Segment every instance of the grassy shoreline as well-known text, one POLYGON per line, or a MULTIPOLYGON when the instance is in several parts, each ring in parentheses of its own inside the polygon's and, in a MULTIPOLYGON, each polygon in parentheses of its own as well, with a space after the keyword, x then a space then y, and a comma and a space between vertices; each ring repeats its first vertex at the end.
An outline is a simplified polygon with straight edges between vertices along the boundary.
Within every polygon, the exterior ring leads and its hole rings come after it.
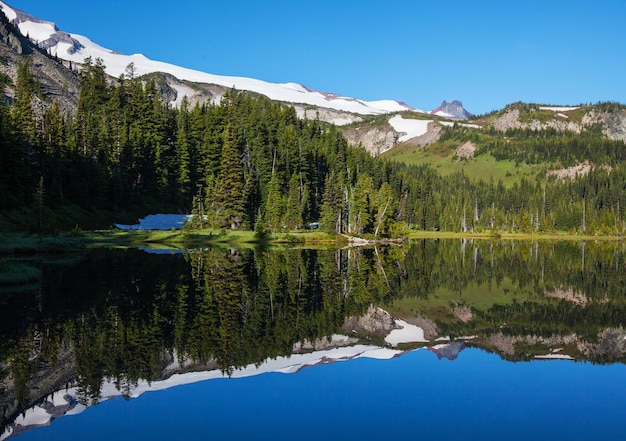
POLYGON ((474 233, 449 232, 429 231, 415 231, 415 230, 406 235, 409 240, 418 239, 474 239, 497 240, 531 240, 554 241, 621 241, 626 239, 625 235, 593 235, 575 234, 568 232, 551 232, 529 233, 492 232, 474 233))
MULTIPOLYGON (((350 245, 347 236, 326 233, 319 231, 295 231, 287 233, 269 234, 259 238, 253 231, 209 230, 168 230, 164 231, 150 230, 95 230, 93 231, 72 231, 46 236, 39 236, 16 233, 8 233, 0 234, 0 254, 24 254, 77 252, 99 247, 115 247, 189 248, 221 244, 244 245, 287 245, 298 246, 342 247, 350 245)), ((496 232, 474 233, 423 231, 412 230, 405 235, 406 241, 433 239, 523 240, 560 241, 623 241, 626 237, 615 235, 582 235, 563 232, 541 233, 518 233, 496 232)))

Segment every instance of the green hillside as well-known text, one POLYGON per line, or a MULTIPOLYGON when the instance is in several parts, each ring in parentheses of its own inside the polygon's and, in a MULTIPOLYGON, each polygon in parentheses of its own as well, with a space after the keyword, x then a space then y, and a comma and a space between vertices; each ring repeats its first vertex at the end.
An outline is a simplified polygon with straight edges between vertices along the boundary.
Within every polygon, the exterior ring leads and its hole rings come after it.
POLYGON ((550 170, 559 170, 589 161, 595 167, 612 167, 621 164, 624 158, 623 125, 625 107, 617 103, 601 103, 594 105, 567 107, 542 106, 537 104, 514 103, 499 111, 477 117, 470 124, 481 128, 472 127, 461 122, 452 127, 442 127, 440 139, 424 147, 409 143, 403 143, 384 153, 380 157, 411 165, 430 166, 443 178, 460 172, 472 180, 501 181, 507 188, 524 178, 534 180, 546 180, 550 170), (469 142, 476 150, 469 158, 457 155, 457 148, 469 142))

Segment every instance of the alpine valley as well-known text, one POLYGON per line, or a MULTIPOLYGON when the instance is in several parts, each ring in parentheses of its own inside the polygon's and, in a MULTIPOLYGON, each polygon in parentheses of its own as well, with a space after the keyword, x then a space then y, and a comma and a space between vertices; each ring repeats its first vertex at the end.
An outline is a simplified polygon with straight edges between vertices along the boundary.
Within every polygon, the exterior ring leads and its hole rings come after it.
POLYGON ((472 115, 455 99, 426 112, 394 100, 369 101, 313 90, 297 83, 275 84, 251 78, 218 76, 103 48, 84 36, 69 33, 0 1, 0 406, 0 439, 139 439, 412 439, 417 434, 434 439, 626 439, 624 423, 626 356, 626 107, 619 103, 513 103, 484 115, 472 115))
POLYGON ((471 115, 459 101, 444 102, 428 113, 394 100, 366 101, 310 89, 298 83, 275 84, 249 78, 214 75, 103 48, 86 37, 59 30, 52 22, 41 20, 0 1, 0 66, 5 102, 1 110, 2 150, 0 160, 0 224, 4 230, 56 231, 78 226, 82 228, 109 226, 114 218, 163 210, 201 214, 199 227, 246 229, 267 232, 291 231, 318 221, 326 231, 361 236, 397 237, 412 229, 471 232, 567 232, 579 234, 622 234, 626 229, 625 172, 626 109, 618 103, 568 105, 514 103, 485 115, 471 115))

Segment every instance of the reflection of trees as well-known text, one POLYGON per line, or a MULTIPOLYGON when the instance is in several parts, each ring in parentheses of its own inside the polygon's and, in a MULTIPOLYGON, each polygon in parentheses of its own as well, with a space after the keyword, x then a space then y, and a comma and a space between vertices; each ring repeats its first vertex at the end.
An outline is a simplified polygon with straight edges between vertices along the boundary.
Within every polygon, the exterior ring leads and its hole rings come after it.
POLYGON ((312 340, 333 334, 344 322, 346 315, 362 311, 377 295, 362 294, 365 289, 377 293, 377 283, 356 283, 351 272, 375 273, 373 260, 361 257, 357 267, 346 251, 282 250, 269 250, 261 251, 212 249, 193 251, 188 254, 196 289, 186 301, 187 325, 186 337, 177 339, 185 341, 185 346, 175 349, 203 363, 213 359, 221 369, 230 372, 235 368, 258 362, 268 357, 291 354, 295 343, 306 339, 312 340))
POLYGON ((404 263, 406 271, 399 277, 394 296, 427 297, 438 288, 446 288, 452 291, 461 291, 471 285, 499 286, 505 278, 512 281, 517 288, 533 291, 538 296, 543 296, 546 291, 557 289, 572 289, 583 294, 590 299, 602 302, 623 300, 623 288, 626 284, 626 256, 621 246, 609 243, 552 242, 514 241, 423 240, 415 243, 409 248, 404 263))
POLYGON ((524 301, 474 310, 473 319, 466 324, 454 319, 438 323, 442 333, 454 335, 491 334, 548 336, 555 334, 574 334, 603 345, 600 352, 589 355, 598 362, 616 359, 616 344, 602 332, 608 327, 619 329, 626 323, 626 300, 623 289, 626 284, 625 251, 620 245, 570 242, 441 241, 423 240, 406 247, 362 248, 343 250, 292 250, 208 249, 188 251, 185 255, 167 256, 149 255, 134 251, 96 252, 77 264, 42 266, 42 289, 30 296, 17 296, 5 299, 6 310, 24 311, 0 324, 0 354, 5 376, 14 382, 13 393, 23 402, 28 402, 34 376, 42 366, 56 367, 57 354, 71 350, 75 357, 74 371, 84 401, 97 401, 103 379, 110 379, 127 395, 139 379, 154 379, 176 356, 203 365, 216 366, 226 372, 272 357, 291 354, 295 343, 325 337, 338 331, 347 316, 361 315, 371 303, 382 305, 405 296, 427 301, 443 289, 458 295, 469 309, 473 306, 463 295, 470 287, 477 291, 506 286, 524 294, 524 301), (583 305, 543 295, 556 290, 571 291, 589 300, 583 305))
POLYGON ((626 255, 621 244, 607 243, 460 240, 438 241, 425 240, 413 244, 408 251, 404 264, 407 269, 394 286, 395 298, 410 297, 429 299, 439 290, 457 294, 455 298, 474 310, 474 319, 465 324, 453 318, 449 311, 450 320, 438 321, 442 334, 461 335, 489 335, 500 332, 512 336, 530 335, 543 336, 574 334, 590 342, 596 341, 603 330, 609 327, 623 327, 626 323, 626 298, 623 293, 626 282, 626 255), (522 300, 504 305, 495 304, 488 308, 474 308, 471 302, 463 293, 484 291, 484 296, 488 298, 494 290, 507 293, 503 286, 504 280, 522 300), (545 294, 556 292, 571 292, 573 297, 586 300, 578 303, 545 294))

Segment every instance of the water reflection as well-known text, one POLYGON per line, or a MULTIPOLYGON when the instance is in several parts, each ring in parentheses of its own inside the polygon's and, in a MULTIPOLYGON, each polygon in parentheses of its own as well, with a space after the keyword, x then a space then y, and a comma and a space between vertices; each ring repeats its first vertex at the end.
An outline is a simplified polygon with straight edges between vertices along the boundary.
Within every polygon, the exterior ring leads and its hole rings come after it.
POLYGON ((115 395, 129 398, 156 385, 173 385, 183 377, 196 379, 246 376, 266 372, 291 372, 309 366, 362 357, 390 359, 422 346, 443 360, 456 360, 466 347, 481 347, 511 361, 562 358, 607 363, 624 363, 626 350, 625 250, 623 244, 560 242, 455 241, 423 241, 404 247, 319 250, 218 248, 191 250, 178 254, 150 254, 136 250, 101 250, 79 257, 28 261, 42 273, 41 281, 25 293, 12 287, 2 287, 0 327, 0 428, 13 427, 2 436, 15 435, 17 416, 32 406, 37 417, 30 424, 23 416, 21 426, 45 424, 54 415, 73 413, 115 395))

